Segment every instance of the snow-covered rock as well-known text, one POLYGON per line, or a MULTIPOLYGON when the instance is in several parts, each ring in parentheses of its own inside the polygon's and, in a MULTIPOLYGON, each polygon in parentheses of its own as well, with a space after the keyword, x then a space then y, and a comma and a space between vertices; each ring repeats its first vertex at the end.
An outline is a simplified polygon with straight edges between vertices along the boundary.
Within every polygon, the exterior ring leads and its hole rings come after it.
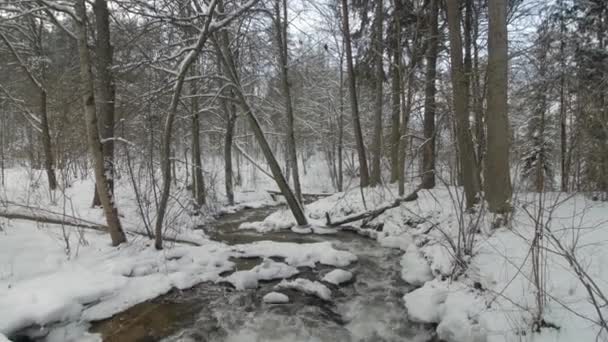
POLYGON ((269 304, 281 304, 288 303, 290 298, 286 295, 282 293, 278 292, 271 292, 266 294, 263 298, 263 302, 269 304))
POLYGON ((322 280, 329 283, 336 285, 339 285, 343 283, 347 282, 351 280, 353 276, 351 272, 340 269, 335 269, 324 276, 322 280))
POLYGON ((294 267, 280 262, 276 262, 271 259, 265 259, 262 263, 249 270, 239 271, 235 272, 222 280, 230 283, 238 290, 257 288, 260 280, 265 280, 282 279, 287 278, 299 273, 299 271, 294 267))
POLYGON ((401 263, 402 270, 401 271, 402 279, 414 286, 422 286, 426 282, 431 280, 434 278, 430 267, 425 259, 420 254, 416 248, 411 248, 402 256, 401 263))
POLYGON ((266 241, 259 241, 253 243, 233 246, 234 250, 244 257, 270 257, 272 256, 285 258, 285 262, 290 265, 297 267, 305 266, 314 267, 317 262, 326 265, 338 267, 344 267, 357 260, 356 255, 347 251, 343 251, 335 249, 330 242, 306 243, 299 244, 297 243, 266 241))
POLYGON ((425 323, 438 323, 440 320, 440 307, 446 300, 448 293, 446 286, 442 283, 436 281, 426 282, 424 286, 409 293, 404 296, 404 300, 408 313, 408 318, 413 321, 425 323))
POLYGON ((321 283, 317 281, 312 281, 303 278, 299 278, 292 281, 288 281, 284 280, 275 286, 276 289, 293 289, 309 294, 316 296, 321 299, 328 301, 331 299, 331 290, 321 283))

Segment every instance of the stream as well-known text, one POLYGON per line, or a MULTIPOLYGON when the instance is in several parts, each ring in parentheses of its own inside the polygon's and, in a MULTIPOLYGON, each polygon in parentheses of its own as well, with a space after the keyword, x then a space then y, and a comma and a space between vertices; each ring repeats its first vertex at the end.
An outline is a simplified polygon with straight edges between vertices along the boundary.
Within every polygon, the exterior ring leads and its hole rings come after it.
MULTIPOLYGON (((184 291, 173 290, 167 294, 135 306, 106 320, 93 323, 90 331, 100 333, 105 341, 124 341, 133 342, 156 341, 248 341, 375 341, 434 341, 431 327, 409 322, 402 298, 404 294, 414 289, 402 280, 400 274, 401 251, 382 247, 375 241, 350 232, 338 231, 334 234, 320 235, 304 235, 284 230, 262 234, 252 230, 238 230, 239 225, 244 222, 260 221, 277 208, 250 209, 233 214, 228 214, 203 228, 210 238, 232 245, 264 240, 301 243, 331 241, 335 248, 349 251, 358 256, 358 261, 345 268, 354 274, 354 279, 340 287, 326 284, 332 291, 332 301, 328 302, 295 290, 279 290, 289 296, 290 302, 286 304, 265 304, 261 298, 272 290, 279 281, 260 282, 258 289, 238 291, 228 284, 203 283, 184 291)), ((299 268, 300 274, 293 277, 319 280, 334 267, 318 265, 314 268, 299 268)), ((260 258, 232 259, 236 264, 235 271, 251 269, 261 262, 260 258)))

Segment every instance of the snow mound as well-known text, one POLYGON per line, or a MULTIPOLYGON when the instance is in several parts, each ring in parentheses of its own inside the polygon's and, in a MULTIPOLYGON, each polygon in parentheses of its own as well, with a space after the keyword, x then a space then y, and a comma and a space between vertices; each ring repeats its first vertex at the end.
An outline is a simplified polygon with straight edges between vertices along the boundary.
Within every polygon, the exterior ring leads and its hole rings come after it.
POLYGON ((322 280, 329 283, 336 285, 339 285, 343 283, 347 282, 351 280, 353 276, 351 272, 339 269, 335 269, 324 276, 322 280))
POLYGON ((448 291, 445 285, 440 282, 432 281, 426 283, 424 286, 409 293, 404 296, 404 300, 408 313, 409 317, 412 321, 424 323, 439 323, 440 319, 440 306, 447 300, 448 291))
POLYGON ((284 280, 275 286, 275 289, 292 289, 303 292, 307 294, 313 295, 321 299, 328 301, 331 299, 331 290, 321 283, 317 281, 311 281, 307 279, 299 278, 292 281, 288 281, 284 280))
POLYGON ((338 267, 344 267, 357 260, 357 256, 349 252, 335 249, 330 242, 306 243, 301 244, 297 243, 266 241, 259 241, 253 243, 233 246, 233 249, 242 257, 280 257, 285 258, 285 262, 290 265, 297 267, 305 266, 314 267, 316 263, 338 267))
POLYGON ((10 340, 4 335, 0 333, 0 342, 10 342, 10 340))
POLYGON ((408 251, 402 256, 401 263, 402 270, 401 271, 402 279, 408 283, 415 286, 420 286, 434 278, 430 268, 426 260, 420 254, 417 249, 408 249, 408 251))
POLYGON ((279 304, 288 303, 290 298, 286 295, 282 293, 276 292, 270 292, 263 297, 263 302, 269 304, 279 304))
POLYGON ((280 262, 276 262, 271 259, 265 259, 261 264, 256 266, 250 270, 240 271, 235 272, 227 277, 221 279, 230 283, 238 290, 257 288, 259 280, 265 280, 282 279, 290 277, 299 273, 299 271, 294 267, 280 262))

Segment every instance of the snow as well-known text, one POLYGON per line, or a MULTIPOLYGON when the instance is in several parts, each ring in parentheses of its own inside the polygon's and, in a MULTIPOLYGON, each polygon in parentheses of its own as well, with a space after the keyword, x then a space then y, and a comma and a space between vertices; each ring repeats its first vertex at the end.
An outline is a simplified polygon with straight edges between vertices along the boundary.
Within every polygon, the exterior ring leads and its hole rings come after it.
POLYGON ((326 274, 322 279, 324 281, 335 285, 339 285, 343 283, 347 282, 351 280, 353 276, 351 272, 339 269, 335 269, 326 274))
POLYGON ((6 336, 1 333, 0 334, 0 342, 10 342, 10 341, 6 336))
POLYGON ((266 294, 263 298, 263 302, 269 304, 279 304, 288 303, 290 298, 286 295, 282 293, 278 292, 271 292, 266 294))
POLYGON ((276 262, 271 259, 264 259, 262 264, 255 266, 252 270, 238 271, 233 273, 227 277, 222 279, 223 281, 227 281, 233 285, 238 290, 257 288, 260 280, 268 280, 288 278, 299 273, 300 272, 296 268, 280 262, 276 262))
POLYGON ((303 278, 298 278, 291 281, 284 280, 275 286, 275 289, 292 289, 300 291, 317 297, 326 301, 331 300, 331 290, 321 283, 317 281, 313 281, 303 278))
POLYGON ((421 286, 434 278, 427 260, 422 257, 416 248, 411 248, 402 256, 401 263, 402 270, 401 272, 403 280, 414 286, 421 286))
POLYGON ((357 260, 357 256, 349 252, 335 249, 330 242, 306 243, 275 242, 273 241, 259 241, 253 243, 242 245, 236 245, 232 248, 242 257, 280 257, 285 258, 285 262, 291 266, 300 267, 305 266, 314 267, 316 263, 338 267, 344 267, 357 260))

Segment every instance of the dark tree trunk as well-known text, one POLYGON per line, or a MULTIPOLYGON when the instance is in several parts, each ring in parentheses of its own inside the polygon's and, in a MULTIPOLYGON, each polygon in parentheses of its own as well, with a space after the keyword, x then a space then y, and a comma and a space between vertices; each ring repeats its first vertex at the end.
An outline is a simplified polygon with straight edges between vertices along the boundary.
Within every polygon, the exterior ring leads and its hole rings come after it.
POLYGON ((437 0, 431 0, 429 18, 429 38, 426 58, 427 62, 426 66, 425 85, 425 101, 423 129, 424 133, 422 182, 421 187, 425 189, 432 189, 435 185, 435 124, 436 102, 435 98, 436 94, 436 69, 438 49, 438 5, 437 0))
POLYGON ((346 53, 348 78, 352 117, 353 121, 353 127, 359 163, 360 175, 360 187, 367 187, 370 183, 369 171, 367 163, 365 148, 361 129, 359 112, 358 107, 356 83, 353 61, 349 21, 348 0, 342 0, 342 10, 343 32, 346 53))
POLYGON ((374 26, 374 54, 375 58, 374 95, 375 99, 374 114, 374 125, 372 162, 371 169, 370 185, 375 186, 381 184, 381 168, 382 146, 382 125, 383 103, 383 77, 384 79, 383 67, 383 0, 379 0, 375 1, 376 8, 374 26))
MULTIPOLYGON (((95 48, 97 76, 99 86, 97 93, 97 108, 101 124, 100 131, 103 147, 103 155, 109 192, 114 192, 114 141, 115 87, 111 69, 113 62, 113 48, 111 41, 109 22, 109 13, 106 0, 95 0, 94 5, 94 9, 97 37, 97 44, 95 48)), ((97 206, 102 205, 98 193, 94 192, 93 206, 97 206)))

